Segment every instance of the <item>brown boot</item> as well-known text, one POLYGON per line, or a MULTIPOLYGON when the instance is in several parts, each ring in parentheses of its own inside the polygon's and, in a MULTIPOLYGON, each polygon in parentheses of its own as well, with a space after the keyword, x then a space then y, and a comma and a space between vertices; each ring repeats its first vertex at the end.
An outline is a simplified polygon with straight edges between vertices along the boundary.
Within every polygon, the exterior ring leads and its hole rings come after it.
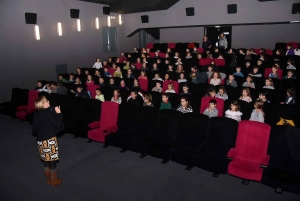
POLYGON ((51 185, 54 186, 56 186, 62 183, 61 178, 60 180, 57 176, 57 169, 53 169, 55 170, 50 170, 51 181, 51 185))
POLYGON ((50 171, 49 167, 44 167, 44 175, 45 173, 47 183, 51 185, 51 180, 50 171))

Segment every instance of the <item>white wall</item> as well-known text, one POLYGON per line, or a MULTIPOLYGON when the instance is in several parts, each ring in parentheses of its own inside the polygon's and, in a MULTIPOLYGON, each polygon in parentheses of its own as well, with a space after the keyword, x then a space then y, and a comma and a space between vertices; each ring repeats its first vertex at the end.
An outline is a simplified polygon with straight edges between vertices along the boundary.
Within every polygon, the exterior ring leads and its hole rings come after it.
POLYGON ((201 44, 204 33, 204 27, 191 27, 187 28, 175 28, 161 29, 160 32, 160 41, 161 43, 178 42, 184 42, 182 43, 189 42, 197 42, 201 44))
POLYGON ((282 0, 266 2, 260 2, 256 0, 182 0, 167 10, 148 12, 129 14, 126 15, 126 34, 128 35, 138 28, 158 27, 175 26, 198 25, 216 25, 225 24, 248 23, 273 22, 277 22, 299 20, 299 15, 292 15, 291 12, 293 3, 299 2, 299 0, 282 0), (227 14, 227 4, 238 4, 238 14, 227 14), (195 7, 195 16, 186 17, 185 7, 195 7), (141 23, 141 15, 149 15, 149 23, 141 23))
POLYGON ((124 25, 118 26, 117 19, 112 22, 112 26, 118 28, 119 48, 119 52, 105 54, 102 50, 102 26, 107 26, 107 16, 102 15, 102 9, 103 5, 75 0, 0 0, 0 59, 1 63, 0 67, 1 71, 0 76, 0 92, 1 90, 0 102, 10 99, 11 89, 14 87, 18 87, 31 89, 34 88, 38 79, 55 80, 56 76, 55 66, 58 64, 67 64, 69 72, 73 72, 76 67, 92 66, 96 56, 105 59, 109 56, 118 56, 120 51, 128 51, 138 44, 138 35, 128 38, 126 36, 124 25), (25 24, 25 12, 30 12, 37 13, 37 22, 40 28, 41 41, 36 41, 34 33, 34 25, 25 24), (76 26, 76 19, 70 19, 70 8, 80 9, 80 15, 82 31, 78 32, 76 26), (59 37, 57 33, 57 22, 61 22, 63 27, 63 36, 59 37), (98 16, 100 20, 100 30, 95 29, 95 19, 98 16))

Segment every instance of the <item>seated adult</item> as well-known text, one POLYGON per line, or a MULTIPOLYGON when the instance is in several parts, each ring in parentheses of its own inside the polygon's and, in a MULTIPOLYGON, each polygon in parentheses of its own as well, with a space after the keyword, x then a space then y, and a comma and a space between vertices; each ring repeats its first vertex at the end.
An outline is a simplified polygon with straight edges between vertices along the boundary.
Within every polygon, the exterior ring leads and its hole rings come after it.
POLYGON ((81 97, 86 99, 90 99, 90 94, 89 96, 88 92, 84 91, 82 86, 81 85, 77 85, 76 90, 75 96, 77 97, 81 97))
POLYGON ((53 82, 51 85, 51 93, 56 93, 60 95, 67 95, 68 90, 61 82, 57 83, 53 82))

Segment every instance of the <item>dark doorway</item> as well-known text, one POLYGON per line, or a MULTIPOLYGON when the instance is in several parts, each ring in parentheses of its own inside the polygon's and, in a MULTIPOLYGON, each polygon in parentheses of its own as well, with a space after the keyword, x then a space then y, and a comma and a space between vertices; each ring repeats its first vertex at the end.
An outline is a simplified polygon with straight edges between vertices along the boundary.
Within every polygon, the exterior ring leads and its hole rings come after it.
POLYGON ((227 27, 216 26, 214 27, 205 27, 204 32, 205 32, 204 34, 208 36, 209 40, 212 41, 213 45, 213 47, 218 47, 219 36, 222 31, 225 35, 227 39, 228 43, 228 48, 231 48, 232 31, 232 27, 231 26, 227 27))

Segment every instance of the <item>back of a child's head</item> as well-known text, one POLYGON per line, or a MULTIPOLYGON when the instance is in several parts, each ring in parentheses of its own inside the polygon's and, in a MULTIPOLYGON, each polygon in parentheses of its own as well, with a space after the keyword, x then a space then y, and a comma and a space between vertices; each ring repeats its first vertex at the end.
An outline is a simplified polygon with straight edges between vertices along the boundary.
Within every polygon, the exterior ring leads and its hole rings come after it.
POLYGON ((295 95, 296 94, 296 90, 293 88, 289 88, 287 91, 287 93, 291 96, 295 95))
POLYGON ((257 109, 262 109, 264 106, 264 102, 260 100, 256 100, 254 104, 254 107, 257 109))

